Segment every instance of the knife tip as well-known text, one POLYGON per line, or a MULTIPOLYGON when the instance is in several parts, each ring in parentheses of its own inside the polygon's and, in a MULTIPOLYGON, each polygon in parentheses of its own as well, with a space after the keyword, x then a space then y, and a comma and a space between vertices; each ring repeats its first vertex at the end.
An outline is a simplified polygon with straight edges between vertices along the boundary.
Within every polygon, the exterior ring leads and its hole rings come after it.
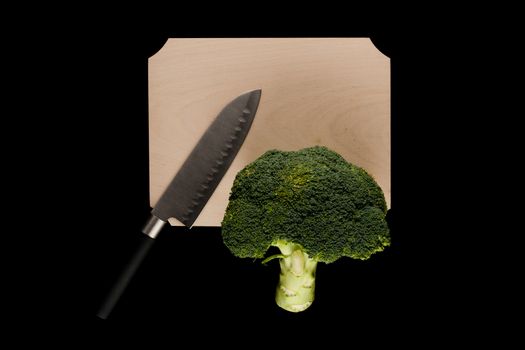
POLYGON ((252 97, 252 98, 255 97, 256 99, 260 99, 262 93, 262 89, 256 89, 251 91, 250 91, 249 95, 253 96, 252 97))

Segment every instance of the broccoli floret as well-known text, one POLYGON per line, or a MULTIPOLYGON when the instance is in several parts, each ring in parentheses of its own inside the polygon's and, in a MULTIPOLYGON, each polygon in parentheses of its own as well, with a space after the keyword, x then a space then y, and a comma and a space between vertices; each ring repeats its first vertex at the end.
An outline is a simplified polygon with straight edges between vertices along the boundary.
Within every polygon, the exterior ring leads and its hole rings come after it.
POLYGON ((263 258, 271 245, 280 249, 281 253, 267 258, 264 262, 276 258, 280 259, 281 273, 276 295, 276 303, 284 309, 293 312, 303 311, 310 306, 314 299, 315 273, 318 262, 331 263, 344 256, 356 259, 368 259, 373 253, 381 251, 390 244, 390 236, 385 217, 387 209, 383 191, 365 170, 349 163, 337 153, 325 147, 317 146, 289 152, 274 150, 268 151, 237 174, 222 224, 222 234, 224 243, 235 256, 243 258, 263 258))

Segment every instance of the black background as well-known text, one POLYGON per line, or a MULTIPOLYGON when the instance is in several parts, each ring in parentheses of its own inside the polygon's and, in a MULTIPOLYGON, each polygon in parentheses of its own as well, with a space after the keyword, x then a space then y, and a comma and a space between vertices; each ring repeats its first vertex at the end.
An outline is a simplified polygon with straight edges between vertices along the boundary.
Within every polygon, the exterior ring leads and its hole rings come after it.
MULTIPOLYGON (((198 329, 249 329, 290 327, 308 331, 312 325, 329 329, 362 326, 370 331, 371 324, 381 332, 398 328, 404 332, 425 331, 427 321, 448 313, 451 298, 467 309, 468 298, 457 285, 458 278, 446 272, 455 254, 454 249, 442 250, 447 241, 434 239, 453 234, 447 227, 449 219, 439 207, 439 192, 443 190, 444 182, 436 182, 436 161, 444 157, 445 147, 436 147, 429 139, 439 125, 439 108, 429 109, 435 98, 426 87, 440 75, 439 66, 426 60, 429 53, 420 38, 387 28, 382 30, 354 30, 341 27, 310 30, 232 30, 144 28, 135 29, 119 28, 78 33, 74 38, 64 36, 42 79, 51 80, 61 71, 59 89, 53 93, 63 101, 57 111, 64 131, 61 146, 68 145, 60 161, 64 169, 56 185, 64 189, 59 198, 60 206, 52 209, 67 229, 59 233, 60 255, 55 256, 61 288, 51 287, 46 276, 41 283, 64 308, 54 308, 53 316, 63 320, 76 319, 104 328, 122 325, 157 323, 179 325, 178 331, 198 329), (168 37, 334 37, 371 37, 376 47, 391 58, 392 104, 392 209, 387 213, 393 245, 367 261, 340 260, 332 264, 318 266, 316 300, 308 310, 297 314, 288 313, 275 306, 274 292, 279 272, 277 261, 263 267, 260 262, 235 258, 222 243, 219 228, 164 228, 156 243, 109 319, 102 320, 95 316, 105 295, 139 243, 140 231, 149 214, 147 58, 159 50, 168 37)), ((50 185, 50 196, 56 196, 55 187, 50 185)))
POLYGON ((403 345, 456 345, 460 337, 469 343, 496 337, 499 348, 506 338, 496 333, 516 334, 520 323, 513 320, 522 305, 520 255, 508 250, 519 249, 520 221, 519 169, 511 167, 504 156, 520 148, 519 114, 511 109, 517 90, 511 83, 518 80, 511 64, 520 58, 520 41, 511 37, 517 27, 511 11, 502 13, 491 6, 488 17, 481 6, 469 6, 467 11, 439 6, 389 9, 388 18, 380 18, 381 6, 369 12, 345 3, 327 9, 304 3, 291 9, 264 3, 253 3, 257 9, 220 2, 215 7, 199 3, 191 10, 177 1, 175 10, 157 6, 165 18, 140 6, 127 5, 118 9, 24 4, 21 12, 6 8, 2 32, 2 123, 4 194, 2 302, 7 336, 11 327, 22 332, 16 341, 42 341, 35 329, 56 341, 74 335, 70 348, 93 339, 97 346, 108 344, 100 341, 93 329, 104 329, 130 341, 145 337, 151 340, 167 333, 175 345, 192 333, 194 342, 223 339, 234 345, 242 329, 256 335, 244 346, 286 346, 295 340, 342 339, 351 347, 358 339, 370 345, 382 340, 403 345), (110 319, 101 321, 95 314, 109 287, 132 254, 150 210, 148 201, 147 58, 159 49, 167 37, 370 37, 379 49, 391 58, 392 92, 392 208, 388 214, 393 246, 364 263, 347 259, 318 268, 316 299, 309 311, 290 315, 276 307, 272 298, 279 267, 233 258, 221 243, 218 229, 196 228, 192 230, 166 228, 110 319), (299 9, 313 9, 313 17, 300 14, 299 9), (275 337, 288 338, 288 342, 275 343, 275 337), (208 336, 213 329, 221 338, 208 336))

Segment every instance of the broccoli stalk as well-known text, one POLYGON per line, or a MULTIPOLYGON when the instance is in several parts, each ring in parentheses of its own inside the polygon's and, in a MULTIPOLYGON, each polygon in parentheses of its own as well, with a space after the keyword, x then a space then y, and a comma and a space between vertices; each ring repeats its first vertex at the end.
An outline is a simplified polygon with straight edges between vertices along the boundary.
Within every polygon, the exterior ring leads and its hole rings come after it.
POLYGON ((265 259, 263 263, 276 258, 280 259, 281 272, 276 293, 276 302, 283 309, 293 312, 299 312, 308 308, 314 300, 315 274, 318 262, 331 263, 342 257, 365 260, 390 245, 390 236, 385 217, 387 208, 382 190, 366 171, 348 162, 336 153, 324 147, 313 147, 290 152, 274 150, 267 152, 238 173, 234 182, 222 225, 223 242, 235 256, 242 258, 264 258, 268 249, 272 246, 278 247, 282 253, 265 259))
POLYGON ((317 265, 317 261, 309 257, 308 255, 300 245, 283 241, 279 241, 273 245, 280 249, 283 257, 280 258, 280 264, 281 270, 279 280, 276 291, 276 303, 282 308, 291 312, 299 312, 308 308, 312 303, 314 299, 315 283, 315 274, 317 265))

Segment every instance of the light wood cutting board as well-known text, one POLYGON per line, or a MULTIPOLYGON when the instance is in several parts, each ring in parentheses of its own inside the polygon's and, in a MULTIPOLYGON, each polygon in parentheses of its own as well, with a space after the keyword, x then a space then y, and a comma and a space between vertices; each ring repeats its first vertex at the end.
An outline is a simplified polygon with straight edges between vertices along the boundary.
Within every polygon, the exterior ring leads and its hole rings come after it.
MULTIPOLYGON (((222 108, 236 96, 253 89, 262 89, 262 96, 257 114, 246 140, 233 163, 193 226, 220 226, 235 174, 269 149, 295 150, 316 145, 324 145, 338 152, 347 160, 367 170, 383 188, 389 208, 390 206, 390 60, 379 51, 368 38, 263 38, 207 39, 182 38, 168 40, 161 50, 149 59, 149 145, 150 167, 150 203, 153 207, 162 193, 208 126, 222 108)), ((176 219, 171 219, 171 225, 182 226, 176 219)))

